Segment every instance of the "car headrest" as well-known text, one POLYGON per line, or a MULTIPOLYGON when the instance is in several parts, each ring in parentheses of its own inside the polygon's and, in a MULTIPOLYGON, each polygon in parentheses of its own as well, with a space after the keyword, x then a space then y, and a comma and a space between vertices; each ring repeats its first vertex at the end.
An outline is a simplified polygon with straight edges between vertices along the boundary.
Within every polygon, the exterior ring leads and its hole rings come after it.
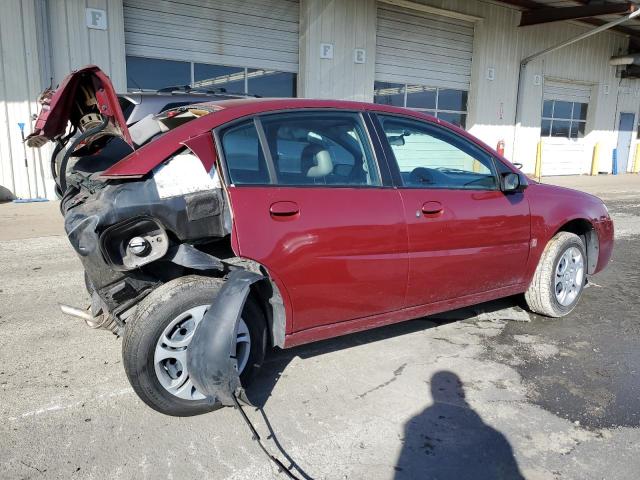
POLYGON ((310 178, 316 178, 323 177, 333 172, 333 163, 329 151, 321 147, 322 146, 312 144, 306 147, 305 148, 302 153, 302 171, 306 172, 306 176, 310 178))

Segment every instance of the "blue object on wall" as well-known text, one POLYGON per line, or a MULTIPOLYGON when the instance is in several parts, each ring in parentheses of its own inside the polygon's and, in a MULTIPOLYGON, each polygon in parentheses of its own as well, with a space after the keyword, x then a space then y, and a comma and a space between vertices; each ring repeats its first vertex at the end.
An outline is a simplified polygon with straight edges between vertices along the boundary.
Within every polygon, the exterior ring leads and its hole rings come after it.
POLYGON ((612 173, 613 175, 617 175, 618 173, 618 165, 617 152, 617 148, 615 149, 613 149, 612 156, 612 173))

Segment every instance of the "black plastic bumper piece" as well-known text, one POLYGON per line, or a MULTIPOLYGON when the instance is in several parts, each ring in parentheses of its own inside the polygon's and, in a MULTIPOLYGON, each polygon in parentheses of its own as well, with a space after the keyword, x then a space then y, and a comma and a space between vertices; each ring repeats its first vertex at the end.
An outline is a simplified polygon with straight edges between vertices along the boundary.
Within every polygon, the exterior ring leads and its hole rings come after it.
POLYGON ((235 358, 236 348, 236 334, 241 316, 252 284, 263 279, 262 275, 244 270, 235 270, 230 274, 202 320, 197 327, 187 353, 188 370, 194 384, 199 391, 208 397, 209 401, 227 406, 234 406, 236 402, 234 395, 246 400, 241 384, 235 358))

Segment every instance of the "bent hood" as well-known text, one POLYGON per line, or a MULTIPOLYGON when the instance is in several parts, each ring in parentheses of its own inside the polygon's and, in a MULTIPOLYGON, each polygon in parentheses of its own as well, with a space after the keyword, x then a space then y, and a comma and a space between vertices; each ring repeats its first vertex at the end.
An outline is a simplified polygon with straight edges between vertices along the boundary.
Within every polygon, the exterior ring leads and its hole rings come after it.
MULTIPOLYGON (((98 67, 93 64, 71 72, 55 90, 47 89, 40 96, 38 100, 42 107, 36 122, 34 131, 27 137, 26 142, 28 146, 38 148, 64 134, 69 123, 79 131, 84 132, 103 122, 106 116, 108 124, 101 134, 120 137, 133 148, 133 143, 115 91, 109 77, 98 67)), ((88 143, 93 139, 87 139, 88 143)))

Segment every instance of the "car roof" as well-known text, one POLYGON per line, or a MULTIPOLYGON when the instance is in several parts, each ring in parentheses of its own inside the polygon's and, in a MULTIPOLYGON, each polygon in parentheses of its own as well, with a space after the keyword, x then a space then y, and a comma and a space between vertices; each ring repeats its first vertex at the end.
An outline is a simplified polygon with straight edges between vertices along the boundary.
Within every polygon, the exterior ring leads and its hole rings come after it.
POLYGON ((371 103, 346 100, 331 100, 296 98, 264 98, 245 97, 241 98, 224 99, 206 102, 197 102, 200 104, 209 104, 217 110, 225 109, 233 109, 243 107, 254 106, 258 110, 263 106, 265 111, 281 108, 284 109, 309 108, 332 108, 348 110, 370 110, 389 111, 389 109, 398 113, 406 113, 407 109, 371 103))

